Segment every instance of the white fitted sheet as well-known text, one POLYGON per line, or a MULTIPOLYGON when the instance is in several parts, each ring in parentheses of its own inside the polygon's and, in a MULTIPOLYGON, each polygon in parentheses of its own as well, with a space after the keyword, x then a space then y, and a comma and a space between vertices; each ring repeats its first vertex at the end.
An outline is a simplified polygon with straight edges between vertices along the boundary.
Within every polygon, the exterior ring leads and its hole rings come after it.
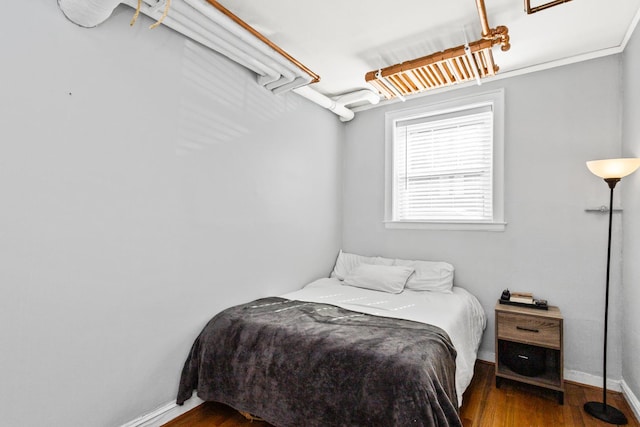
POLYGON ((462 405, 462 396, 472 379, 477 352, 487 319, 485 313, 476 297, 460 287, 453 287, 452 293, 445 293, 426 291, 414 291, 406 289, 401 293, 395 294, 348 286, 336 278, 322 278, 311 283, 300 290, 285 294, 280 296, 288 299, 331 304, 350 310, 381 316, 417 321, 437 326, 447 332, 457 352, 456 365, 456 387, 459 405, 462 405))

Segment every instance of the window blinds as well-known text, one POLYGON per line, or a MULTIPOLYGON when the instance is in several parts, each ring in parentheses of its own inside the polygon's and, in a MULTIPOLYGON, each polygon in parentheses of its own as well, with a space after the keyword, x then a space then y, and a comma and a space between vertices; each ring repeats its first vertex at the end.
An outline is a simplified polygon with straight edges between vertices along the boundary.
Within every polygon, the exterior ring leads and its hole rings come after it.
POLYGON ((394 132, 394 161, 393 221, 491 222, 493 218, 492 166, 493 162, 493 114, 492 103, 456 111, 396 121, 394 132))

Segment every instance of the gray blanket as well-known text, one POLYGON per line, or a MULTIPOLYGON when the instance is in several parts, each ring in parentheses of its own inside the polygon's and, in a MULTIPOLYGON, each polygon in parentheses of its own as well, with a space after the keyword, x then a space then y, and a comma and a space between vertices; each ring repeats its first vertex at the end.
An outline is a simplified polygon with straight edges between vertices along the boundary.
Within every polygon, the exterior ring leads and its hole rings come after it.
POLYGON ((230 308, 216 316, 208 323, 194 343, 183 368, 177 399, 179 405, 191 397, 193 390, 204 400, 221 402, 260 417, 277 427, 338 426, 460 426, 455 385, 455 350, 446 333, 437 327, 416 322, 375 316, 354 312, 330 305, 288 300, 273 296, 230 308))

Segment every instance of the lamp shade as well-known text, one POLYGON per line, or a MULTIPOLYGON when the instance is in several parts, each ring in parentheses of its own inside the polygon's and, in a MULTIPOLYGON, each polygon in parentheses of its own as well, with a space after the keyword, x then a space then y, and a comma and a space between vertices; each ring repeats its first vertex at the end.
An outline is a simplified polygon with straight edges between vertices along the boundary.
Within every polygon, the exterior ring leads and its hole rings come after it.
POLYGON ((619 158, 615 159, 609 159, 589 161, 586 164, 589 170, 595 175, 604 179, 613 178, 622 178, 636 171, 640 165, 640 158, 619 158))

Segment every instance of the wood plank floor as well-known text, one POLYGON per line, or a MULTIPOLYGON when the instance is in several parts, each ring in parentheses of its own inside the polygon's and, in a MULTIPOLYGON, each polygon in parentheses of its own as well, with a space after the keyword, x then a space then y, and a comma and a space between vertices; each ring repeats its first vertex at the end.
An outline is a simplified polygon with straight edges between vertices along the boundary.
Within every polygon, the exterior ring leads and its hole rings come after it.
MULTIPOLYGON (((558 405, 554 392, 504 380, 498 390, 495 386, 494 365, 486 362, 477 362, 475 368, 475 374, 472 382, 465 393, 461 413, 464 427, 548 427, 565 426, 596 427, 611 426, 588 415, 581 408, 586 401, 601 401, 602 391, 596 388, 565 382, 565 398, 564 405, 558 405)), ((248 420, 230 407, 215 403, 205 403, 162 427, 270 427, 268 423, 248 420)), ((614 392, 608 394, 608 403, 620 409, 629 419, 628 427, 640 427, 639 423, 622 395, 614 392)))

